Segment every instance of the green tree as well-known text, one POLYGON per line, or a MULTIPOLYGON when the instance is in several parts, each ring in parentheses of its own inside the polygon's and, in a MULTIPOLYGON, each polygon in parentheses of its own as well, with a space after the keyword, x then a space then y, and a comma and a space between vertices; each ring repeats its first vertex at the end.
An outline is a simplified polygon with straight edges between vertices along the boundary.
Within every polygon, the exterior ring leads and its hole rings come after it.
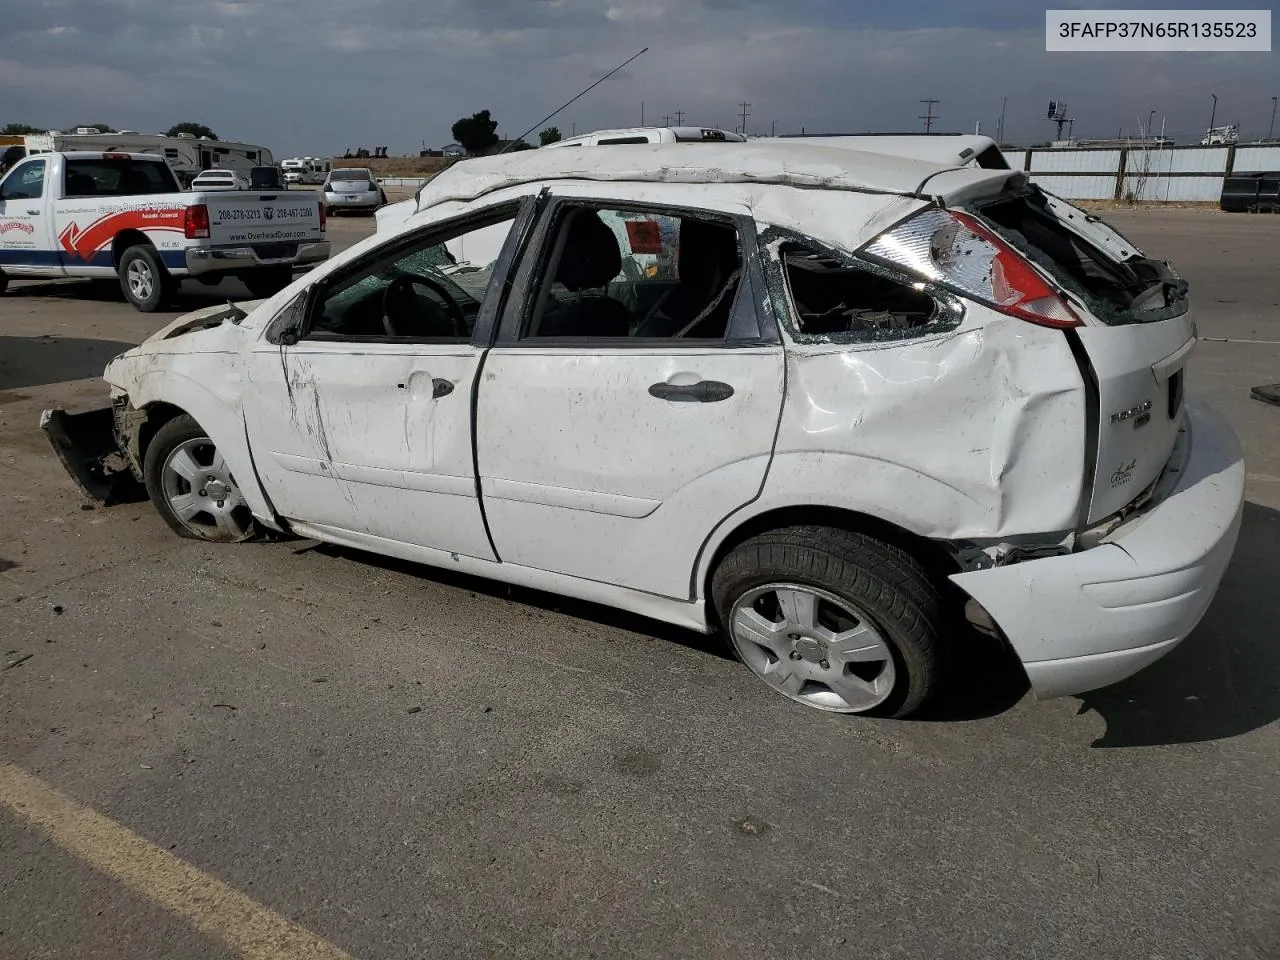
POLYGON ((191 122, 184 122, 173 125, 167 132, 165 136, 174 137, 184 133, 190 134, 196 138, 205 137, 212 140, 217 140, 218 138, 214 131, 207 126, 202 124, 191 122))
POLYGON ((0 135, 19 136, 17 135, 40 134, 46 132, 47 128, 40 128, 28 124, 16 122, 10 122, 0 129, 0 135))
POLYGON ((496 134, 498 123, 491 119, 490 111, 486 109, 467 117, 461 118, 452 125, 451 132, 455 141, 471 155, 481 154, 498 143, 499 139, 496 134))
POLYGON ((541 146, 545 146, 562 140, 562 136, 557 126, 551 126, 540 131, 539 136, 541 146))

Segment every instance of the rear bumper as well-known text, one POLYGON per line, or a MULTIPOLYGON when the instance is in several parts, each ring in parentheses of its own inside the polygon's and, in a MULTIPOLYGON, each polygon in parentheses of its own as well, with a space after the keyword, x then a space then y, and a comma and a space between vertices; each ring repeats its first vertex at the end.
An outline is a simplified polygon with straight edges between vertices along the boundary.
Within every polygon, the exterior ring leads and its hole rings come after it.
POLYGON ((323 261, 330 256, 330 242, 326 240, 299 243, 294 256, 275 258, 261 258, 252 246, 208 247, 191 248, 186 251, 186 269, 191 276, 209 272, 223 273, 262 267, 287 265, 298 266, 323 261))
POLYGON ((324 201, 327 206, 336 211, 344 209, 359 210, 369 210, 374 209, 381 205, 381 196, 377 194, 352 194, 330 193, 324 195, 324 201))
POLYGON ((1188 403, 1178 449, 1161 481, 1162 495, 1155 504, 1126 522, 1095 547, 1076 553, 956 575, 951 578, 987 611, 1021 659, 1035 694, 1042 699, 1084 692, 1122 680, 1165 655, 1197 626, 1215 595, 1235 547, 1243 510, 1245 469, 1240 445, 1227 423, 1203 406, 1188 403))

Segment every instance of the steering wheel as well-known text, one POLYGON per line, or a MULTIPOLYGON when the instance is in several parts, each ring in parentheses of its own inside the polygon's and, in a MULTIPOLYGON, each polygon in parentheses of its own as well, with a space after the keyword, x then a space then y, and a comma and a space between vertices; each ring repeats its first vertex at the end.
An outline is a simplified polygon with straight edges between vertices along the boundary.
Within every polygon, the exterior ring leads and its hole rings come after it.
MULTIPOLYGON (((420 275, 405 273, 393 279, 384 292, 382 301, 383 323, 387 335, 392 337, 413 335, 409 331, 397 330, 392 314, 427 320, 427 326, 435 326, 436 322, 447 323, 450 329, 444 333, 432 330, 418 334, 424 336, 445 336, 464 337, 468 336, 465 316, 461 307, 445 287, 437 281, 420 275), (423 299, 412 294, 412 288, 416 285, 423 285, 439 295, 444 304, 440 316, 422 317, 423 299)), ((442 309, 433 303, 433 313, 442 309)))

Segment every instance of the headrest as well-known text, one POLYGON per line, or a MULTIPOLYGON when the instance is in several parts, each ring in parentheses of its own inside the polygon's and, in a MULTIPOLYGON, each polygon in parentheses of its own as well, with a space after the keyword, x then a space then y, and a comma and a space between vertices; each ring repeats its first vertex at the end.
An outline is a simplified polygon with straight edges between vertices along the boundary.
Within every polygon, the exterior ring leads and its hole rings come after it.
POLYGON ((565 240, 555 278, 570 290, 575 292, 586 289, 606 286, 621 271, 621 254, 616 236, 593 210, 578 209, 570 214, 565 240))

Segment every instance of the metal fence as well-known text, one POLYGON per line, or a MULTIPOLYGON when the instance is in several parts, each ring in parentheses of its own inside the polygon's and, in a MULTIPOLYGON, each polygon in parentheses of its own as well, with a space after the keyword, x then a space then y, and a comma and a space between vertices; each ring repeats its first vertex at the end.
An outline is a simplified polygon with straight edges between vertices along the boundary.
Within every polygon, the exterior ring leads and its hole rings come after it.
POLYGON ((1127 147, 1042 148, 1004 151, 1012 168, 1025 170, 1044 188, 1067 199, 1126 200, 1161 202, 1218 202, 1226 178, 1235 174, 1280 171, 1280 145, 1252 145, 1148 147, 1137 144, 1127 147))
MULTIPOLYGON (((1127 200, 1159 202, 1219 202, 1225 178, 1235 174, 1280 171, 1280 145, 1173 146, 1147 147, 1137 144, 1125 147, 1040 148, 1004 151, 1012 168, 1025 170, 1044 188, 1067 199, 1094 200, 1127 200)), ((417 188, 428 178, 384 178, 381 182, 386 186, 417 188)))

